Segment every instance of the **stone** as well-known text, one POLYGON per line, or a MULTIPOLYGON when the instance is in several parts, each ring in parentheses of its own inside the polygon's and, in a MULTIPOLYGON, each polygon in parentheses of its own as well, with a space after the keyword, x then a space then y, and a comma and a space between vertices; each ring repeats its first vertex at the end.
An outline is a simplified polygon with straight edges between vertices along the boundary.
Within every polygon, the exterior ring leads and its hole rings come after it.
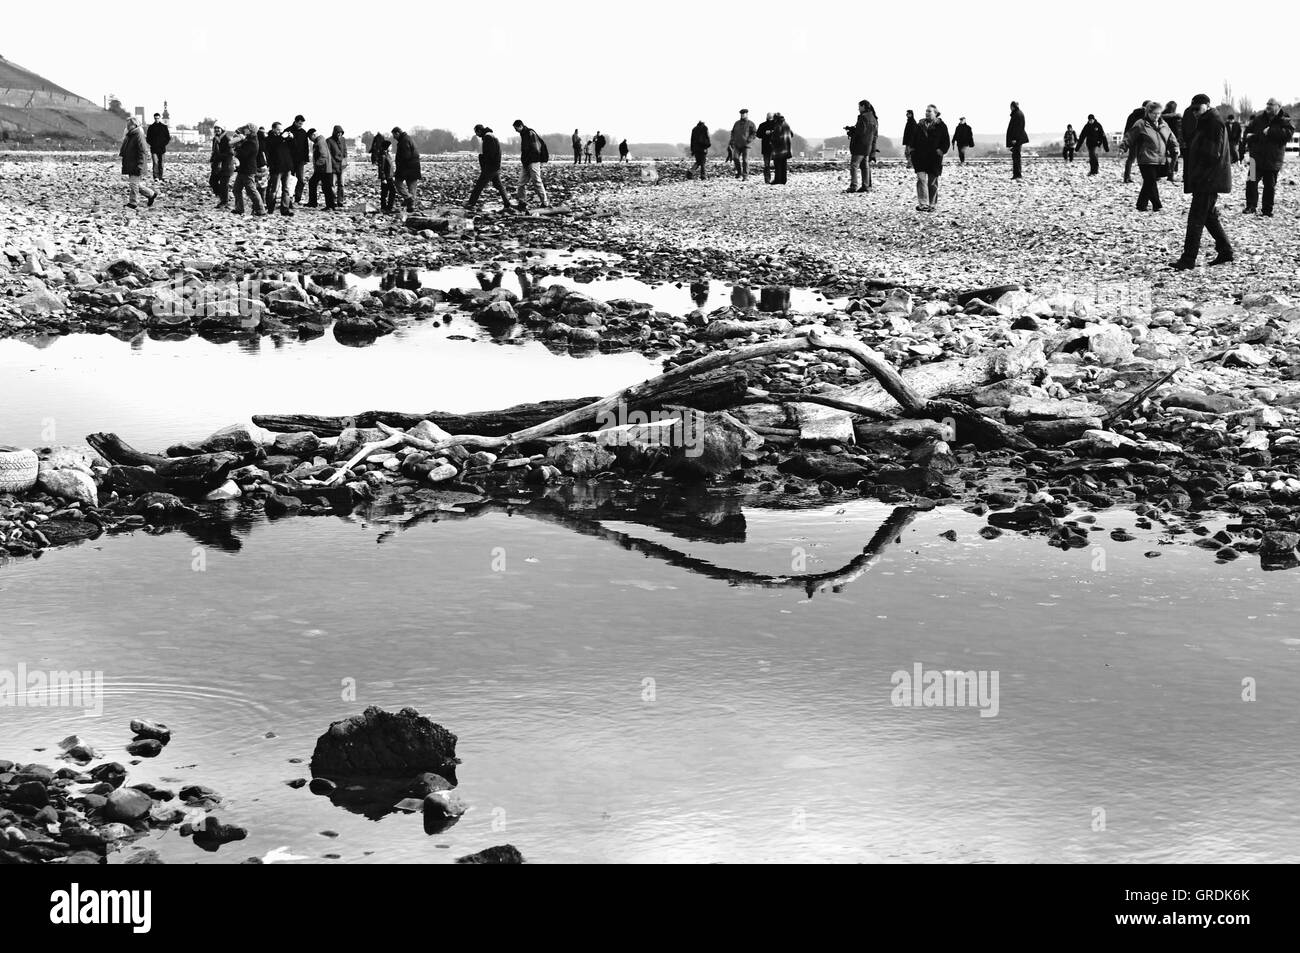
POLYGON ((487 848, 481 851, 458 858, 454 863, 461 864, 524 864, 525 860, 519 850, 512 845, 507 844, 487 848))
POLYGON ((1288 531, 1273 530, 1265 532, 1261 540, 1260 551, 1261 555, 1270 556, 1293 554, 1300 545, 1300 533, 1288 531))
POLYGON ((440 775, 432 772, 421 772, 401 793, 405 796, 422 800, 431 794, 441 791, 451 790, 452 784, 440 775))
POLYGON ((509 301, 493 301, 475 314, 476 319, 482 322, 504 324, 516 322, 518 316, 515 309, 509 301))
POLYGON ((107 800, 103 810, 104 817, 111 821, 131 822, 147 815, 153 804, 153 800, 147 793, 132 787, 123 787, 115 790, 107 796, 107 800))
POLYGON ((43 469, 38 474, 37 486, 49 494, 92 507, 98 504, 98 489, 93 478, 82 470, 70 469, 51 470, 43 469))
POLYGON ((264 505, 264 509, 269 516, 275 516, 290 515, 298 512, 302 507, 302 501, 294 496, 274 494, 266 498, 264 505))
POLYGON ((767 335, 787 335, 794 327, 788 319, 776 318, 750 321, 730 318, 720 318, 711 321, 700 333, 700 337, 706 340, 718 341, 730 338, 747 337, 752 334, 767 335))
POLYGON ((448 790, 440 790, 428 794, 423 800, 423 812, 426 818, 432 818, 436 820, 443 820, 462 816, 469 808, 468 803, 455 792, 448 790))
POLYGON ((590 475, 609 469, 615 461, 615 455, 598 444, 584 441, 570 441, 550 447, 546 455, 548 461, 564 473, 576 476, 590 475))
POLYGON ((743 465, 745 452, 753 452, 763 447, 765 439, 725 410, 707 413, 691 412, 685 414, 679 431, 680 439, 672 439, 667 449, 665 472, 676 478, 690 480, 721 476, 735 471, 743 465))
POLYGON ((445 776, 454 774, 456 735, 409 707, 394 713, 372 706, 362 713, 333 723, 317 740, 311 762, 312 775, 330 777, 383 776, 410 776, 427 771, 445 776))
POLYGON ((872 469, 857 458, 843 454, 834 454, 822 451, 807 451, 795 455, 781 462, 777 467, 780 472, 792 474, 804 478, 830 482, 841 487, 855 486, 870 475, 872 469))
POLYGON ((1088 337, 1088 351, 1095 356, 1100 364, 1107 367, 1133 359, 1135 346, 1132 336, 1121 326, 1110 324, 1103 324, 1095 327, 1088 337))
POLYGON ((198 444, 199 452, 207 453, 230 452, 246 454, 256 451, 261 445, 260 437, 249 425, 240 423, 224 427, 215 432, 198 444))
POLYGON ((276 434, 273 445, 277 451, 299 457, 312 457, 320 448, 320 439, 316 434, 308 431, 293 433, 284 433, 276 434))
POLYGON ((126 747, 126 751, 133 756, 147 758, 155 757, 161 753, 163 749, 162 743, 156 739, 146 738, 130 742, 126 747))

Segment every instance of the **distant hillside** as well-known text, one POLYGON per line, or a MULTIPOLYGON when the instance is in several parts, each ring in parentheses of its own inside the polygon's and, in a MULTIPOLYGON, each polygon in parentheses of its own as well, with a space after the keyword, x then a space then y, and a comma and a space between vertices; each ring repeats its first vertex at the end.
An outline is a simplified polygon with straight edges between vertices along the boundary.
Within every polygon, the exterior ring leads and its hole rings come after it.
POLYGON ((122 136, 123 120, 92 101, 78 95, 0 56, 0 139, 25 141, 46 138, 75 141, 98 145, 115 144, 122 136))

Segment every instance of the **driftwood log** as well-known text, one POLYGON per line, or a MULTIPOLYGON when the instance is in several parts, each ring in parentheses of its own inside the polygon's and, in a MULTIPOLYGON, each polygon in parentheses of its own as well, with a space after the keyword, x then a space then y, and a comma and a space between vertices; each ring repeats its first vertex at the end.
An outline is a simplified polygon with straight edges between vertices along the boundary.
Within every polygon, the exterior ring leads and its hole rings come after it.
MULTIPOLYGON (((94 433, 87 436, 87 442, 97 453, 113 464, 127 468, 149 467, 168 488, 180 492, 193 493, 212 488, 224 481, 227 473, 241 462, 242 456, 232 452, 206 453, 174 458, 140 452, 113 433, 94 433)), ((148 481, 137 473, 133 482, 140 486, 148 485, 148 481)), ((132 475, 118 473, 124 480, 131 481, 132 475)))

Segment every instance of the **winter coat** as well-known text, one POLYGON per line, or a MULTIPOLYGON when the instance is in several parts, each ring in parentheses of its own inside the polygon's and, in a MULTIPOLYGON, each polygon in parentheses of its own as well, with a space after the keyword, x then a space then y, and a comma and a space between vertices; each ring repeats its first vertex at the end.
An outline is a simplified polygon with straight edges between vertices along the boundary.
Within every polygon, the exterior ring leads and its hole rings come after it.
POLYGON ((774 127, 774 120, 767 119, 756 127, 756 136, 760 141, 762 154, 766 157, 770 156, 771 152, 771 134, 774 127))
POLYGON ((342 130, 336 126, 334 132, 327 141, 327 146, 330 152, 333 171, 340 174, 347 166, 347 148, 346 141, 342 135, 342 130))
POLYGON ((731 147, 739 152, 747 151, 757 134, 757 126, 746 117, 737 120, 731 129, 730 143, 731 147))
POLYGON ((906 150, 912 143, 915 133, 917 122, 913 117, 909 117, 906 122, 904 131, 902 137, 902 144, 906 150))
POLYGON ((860 112, 849 135, 850 153, 855 156, 871 156, 877 152, 878 130, 878 119, 874 112, 869 109, 865 112, 860 112))
POLYGON ((293 137, 292 157, 295 167, 307 163, 310 155, 310 146, 306 130, 298 127, 291 127, 285 132, 293 137))
POLYGON ((1097 120, 1091 120, 1084 125, 1079 133, 1079 142, 1082 146, 1094 149, 1102 146, 1108 153, 1109 149, 1108 138, 1102 125, 1097 120))
POLYGON ((421 168, 418 150, 408 134, 404 132, 396 138, 394 159, 396 173, 396 177, 404 181, 408 181, 421 178, 421 168))
POLYGON ((912 144, 911 160, 914 170, 937 176, 942 173, 943 157, 949 150, 951 143, 949 132, 944 122, 940 119, 930 120, 924 119, 917 123, 912 136, 912 144))
POLYGON ((604 148, 607 143, 607 139, 603 135, 599 135, 593 140, 595 149, 598 153, 604 148))
POLYGON ((293 158, 293 137, 287 133, 283 132, 279 135, 269 134, 264 147, 268 168, 271 174, 279 174, 293 171, 294 167, 293 158))
POLYGON ((1073 149, 1077 146, 1078 138, 1074 131, 1072 129, 1065 131, 1063 138, 1063 146, 1067 149, 1073 149))
POLYGON ((626 156, 629 151, 629 147, 627 141, 623 139, 620 143, 618 148, 620 156, 626 156))
POLYGON ((770 138, 771 142, 771 155, 773 159, 788 159, 792 154, 793 135, 792 130, 787 121, 782 117, 776 117, 770 138))
POLYGON ((257 137, 255 133, 246 135, 235 144, 233 148, 235 158, 237 162, 237 173, 252 176, 256 174, 259 150, 257 137))
POLYGON ((122 174, 128 176, 143 176, 148 165, 147 158, 149 151, 144 130, 138 126, 126 132, 119 153, 122 159, 122 174))
POLYGON ((233 171, 233 153, 228 133, 213 139, 210 161, 211 171, 226 175, 231 175, 233 171))
POLYGON ((693 154, 706 153, 711 149, 711 138, 707 127, 703 122, 699 122, 692 130, 690 141, 690 149, 693 154))
POLYGON ((571 138, 572 146, 575 151, 582 151, 583 143, 581 136, 575 132, 571 138))
POLYGON ((313 140, 312 160, 314 171, 323 174, 333 174, 336 170, 333 164, 332 151, 327 137, 318 133, 313 140))
POLYGON ((1159 117, 1154 124, 1144 116, 1126 132, 1126 138, 1131 154, 1139 165, 1164 165, 1178 156, 1177 141, 1170 127, 1159 117))
POLYGON ((385 140, 385 147, 380 150, 376 159, 376 163, 379 179, 390 182, 394 179, 396 166, 390 148, 387 148, 387 140, 385 140))
POLYGON ((267 139, 266 134, 259 130, 256 135, 258 146, 256 161, 256 168, 260 172, 268 167, 268 159, 266 155, 267 139))
POLYGON ((1285 161, 1285 148, 1295 133, 1295 128, 1291 119, 1286 112, 1280 111, 1276 116, 1271 117, 1265 112, 1261 112, 1252 119, 1247 127, 1246 136, 1250 150, 1250 155, 1254 158, 1257 172, 1279 172, 1285 161))
POLYGON ((1161 117, 1165 124, 1169 127, 1177 142, 1180 148, 1184 145, 1182 129, 1182 116, 1176 112, 1164 112, 1161 117))
POLYGON ((953 140, 953 145, 969 148, 974 148, 973 133, 971 127, 966 123, 962 122, 954 129, 953 140))
POLYGON ((540 163, 542 159, 542 144, 540 136, 531 127, 523 126, 519 132, 521 147, 521 162, 525 165, 540 163))
POLYGON ((1232 189, 1231 158, 1231 147, 1225 123, 1215 109, 1211 108, 1197 116, 1185 155, 1184 178, 1184 189, 1185 193, 1202 192, 1230 193, 1232 189))
POLYGON ((155 154, 163 154, 171 137, 167 126, 161 122, 154 122, 149 125, 146 135, 146 139, 151 151, 155 154))
POLYGON ((1021 146, 1029 142, 1026 132, 1026 120, 1022 111, 1017 106, 1011 113, 1006 135, 1006 147, 1021 146))
POLYGON ((481 172, 488 175, 494 175, 500 171, 502 164, 502 157, 500 143, 494 133, 486 131, 482 139, 482 147, 478 159, 481 172))

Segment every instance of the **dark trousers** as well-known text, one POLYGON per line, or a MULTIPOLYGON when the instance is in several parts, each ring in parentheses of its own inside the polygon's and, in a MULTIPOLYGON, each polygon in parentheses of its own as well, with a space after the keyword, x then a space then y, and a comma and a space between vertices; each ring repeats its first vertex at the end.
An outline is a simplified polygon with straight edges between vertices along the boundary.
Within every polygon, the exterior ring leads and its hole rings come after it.
POLYGON ((213 167, 209 179, 209 184, 213 193, 218 199, 222 206, 228 205, 229 201, 230 173, 213 167))
POLYGON ((1074 157, 1075 151, 1074 147, 1063 147, 1063 158, 1065 162, 1072 162, 1074 157))
POLYGON ((787 170, 788 156, 781 155, 774 158, 774 169, 772 181, 773 184, 787 184, 787 170))
POLYGON ((1158 211, 1162 209, 1162 204, 1159 192, 1158 182, 1166 176, 1166 166, 1158 165, 1140 164, 1139 169, 1142 180, 1142 187, 1139 193, 1136 206, 1139 211, 1146 211, 1149 203, 1154 210, 1158 211))
POLYGON ((1135 160, 1135 155, 1132 149, 1130 149, 1125 162, 1124 175, 1124 181, 1131 181, 1132 168, 1135 160))
POLYGON ((772 160, 771 153, 767 151, 763 151, 763 159, 764 181, 766 183, 770 183, 772 172, 772 160))
POLYGON ((1090 175, 1095 175, 1099 173, 1099 158, 1096 146, 1088 146, 1090 175))
POLYGON ((243 214, 244 208, 244 199, 246 195, 253 208, 254 214, 262 214, 264 210, 261 193, 257 189, 255 181, 255 175, 251 173, 240 172, 236 175, 234 185, 235 201, 234 212, 243 214))
POLYGON ((596 163, 602 163, 602 159, 601 152, 600 148, 597 148, 595 152, 595 159, 596 163))
POLYGON ((1169 161, 1167 168, 1167 179, 1172 182, 1175 181, 1175 175, 1179 167, 1179 159, 1176 157, 1169 161))
POLYGON ((735 175, 746 180, 748 176, 748 154, 747 150, 735 150, 733 154, 733 159, 735 175))
POLYGON ((152 175, 155 180, 163 180, 164 153, 160 152, 155 152, 151 154, 152 158, 152 175))
POLYGON ((1229 240, 1222 227, 1216 206, 1219 193, 1212 191, 1197 191, 1192 193, 1192 198, 1188 214, 1187 229, 1182 259, 1187 262, 1194 262, 1199 253, 1202 230, 1208 231, 1214 240, 1217 254, 1226 257, 1232 257, 1233 251, 1229 240))
POLYGON ((502 182, 499 169, 490 171, 481 170, 467 202, 468 207, 477 203, 483 191, 489 184, 494 186, 499 193, 506 209, 511 207, 507 192, 502 182))
POLYGON ((381 174, 379 178, 379 184, 381 204, 381 210, 385 212, 391 212, 393 208, 396 192, 394 179, 390 176, 386 177, 381 174))
POLYGON ((574 164, 581 164, 582 152, 581 148, 577 148, 575 147, 573 151, 574 153, 574 164))
POLYGON ((276 172, 269 172, 268 181, 265 192, 265 201, 268 210, 274 208, 278 191, 281 209, 287 209, 291 206, 289 187, 289 170, 285 170, 276 172))
POLYGON ((334 173, 316 169, 309 181, 309 192, 308 207, 317 207, 318 186, 324 193, 326 209, 333 210, 336 204, 333 187, 334 173))
POLYGON ((1011 146, 1011 150, 1013 169, 1012 179, 1018 179, 1022 177, 1021 143, 1011 146))
POLYGON ((345 204, 344 189, 344 181, 343 183, 344 174, 342 170, 336 170, 333 174, 334 179, 333 182, 335 193, 336 204, 341 207, 345 204))
POLYGON ((966 159, 966 145, 958 145, 957 147, 959 158, 959 164, 964 164, 966 159))
POLYGON ((308 163, 304 162, 296 163, 294 172, 296 180, 294 199, 295 204, 301 204, 304 191, 308 183, 307 176, 308 163))
POLYGON ((693 153, 695 161, 695 166, 692 171, 698 170, 701 181, 706 178, 706 165, 707 153, 703 151, 697 151, 693 153))
POLYGON ((1263 184, 1263 198, 1261 211, 1266 215, 1272 214, 1273 210, 1278 171, 1257 171, 1258 181, 1248 179, 1246 185, 1246 208, 1251 211, 1255 211, 1259 203, 1259 185, 1263 184))

